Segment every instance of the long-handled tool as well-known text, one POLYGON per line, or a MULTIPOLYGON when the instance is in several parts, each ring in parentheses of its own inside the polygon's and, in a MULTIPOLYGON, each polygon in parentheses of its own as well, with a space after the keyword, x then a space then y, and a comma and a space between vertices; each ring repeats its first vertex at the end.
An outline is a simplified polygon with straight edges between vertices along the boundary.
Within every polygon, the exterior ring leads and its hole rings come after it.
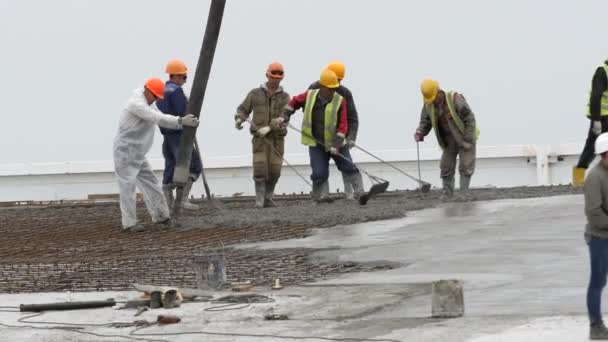
POLYGON ((431 184, 420 179, 412 176, 407 173, 399 168, 388 162, 383 160, 370 152, 357 145, 355 145, 355 147, 367 154, 396 170, 404 175, 417 182, 420 186, 420 190, 425 193, 430 191, 431 185, 431 184))
POLYGON ((206 193, 207 199, 216 209, 223 210, 225 209, 225 206, 218 200, 212 197, 211 193, 210 188, 207 182, 204 170, 202 158, 200 151, 200 150, 196 136, 194 138, 194 146, 201 164, 201 177, 203 182, 205 193, 206 193))
MULTIPOLYGON (((359 197, 359 203, 364 206, 370 199, 381 193, 384 193, 388 189, 389 183, 388 181, 379 177, 372 175, 359 167, 350 159, 339 153, 334 154, 340 157, 368 176, 372 184, 368 192, 364 194, 359 197)), ((293 130, 315 141, 319 145, 325 148, 328 148, 317 139, 311 135, 303 132, 292 125, 288 123, 287 126, 293 130)))
MULTIPOLYGON (((416 141, 417 155, 417 161, 418 175, 418 179, 421 179, 421 175, 420 158, 420 154, 419 143, 420 142, 416 141)), ((420 191, 422 194, 422 187, 420 187, 420 191)))
MULTIPOLYGON (((269 142, 265 136, 261 138, 268 144, 268 145, 273 152, 274 153, 279 157, 280 157, 285 164, 294 171, 294 173, 300 177, 308 186, 312 187, 312 185, 302 174, 298 172, 296 168, 289 163, 275 148, 270 141, 269 142)), ((252 119, 247 118, 246 120, 250 125, 253 130, 257 131, 258 129, 255 124, 250 120, 252 119)))

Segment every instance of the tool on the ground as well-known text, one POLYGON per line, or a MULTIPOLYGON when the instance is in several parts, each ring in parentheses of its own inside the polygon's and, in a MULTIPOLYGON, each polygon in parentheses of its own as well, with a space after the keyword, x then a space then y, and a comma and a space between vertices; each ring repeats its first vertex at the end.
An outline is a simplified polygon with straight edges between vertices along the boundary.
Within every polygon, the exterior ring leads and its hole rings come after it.
MULTIPOLYGON (((301 173, 297 171, 297 169, 286 160, 284 156, 282 156, 266 138, 265 136, 261 138, 268 144, 268 145, 273 152, 274 153, 282 159, 284 163, 309 186, 312 187, 312 185, 301 173)), ((251 126, 254 131, 257 131, 258 129, 254 123, 252 122, 250 118, 245 119, 251 126)))
POLYGON ((146 306, 140 306, 142 307, 138 307, 136 313, 135 312, 134 316, 138 316, 142 314, 144 312, 148 310, 148 307, 146 306))
MULTIPOLYGON (((225 6, 226 0, 212 0, 210 6, 203 40, 194 76, 190 95, 186 112, 193 115, 198 119, 199 118, 210 74, 220 30, 225 6)), ((176 197, 177 206, 174 215, 176 221, 181 210, 181 196, 183 193, 183 186, 187 182, 189 175, 189 170, 194 138, 196 134, 196 127, 184 127, 180 141, 174 174, 173 181, 177 186, 176 197)))
MULTIPOLYGON (((360 205, 365 205, 371 199, 377 195, 383 193, 387 190, 389 185, 389 181, 376 176, 372 175, 359 167, 350 159, 339 153, 335 154, 348 162, 360 171, 362 172, 369 178, 372 185, 367 193, 363 194, 359 197, 359 201, 360 205)), ((313 136, 302 131, 296 128, 288 122, 287 126, 293 130, 313 140, 318 144, 323 147, 328 148, 326 146, 313 136)))
MULTIPOLYGON (((225 208, 224 204, 220 201, 219 200, 212 197, 211 193, 210 188, 206 179, 204 168, 205 167, 201 167, 201 176, 203 183, 207 199, 216 209, 220 210, 224 210, 225 208)), ((202 157, 197 139, 198 138, 194 137, 194 143, 197 154, 202 166, 203 164, 202 157)))
POLYGON ((20 312, 38 312, 56 310, 67 310, 86 309, 107 307, 111 307, 117 304, 113 299, 109 299, 104 301, 91 301, 69 302, 56 303, 44 304, 20 304, 20 312))
POLYGON ((431 185, 431 184, 413 176, 412 176, 394 165, 382 159, 368 151, 364 149, 358 145, 353 146, 357 148, 363 152, 369 155, 383 163, 387 165, 404 175, 417 182, 420 186, 420 190, 425 193, 430 191, 431 185))

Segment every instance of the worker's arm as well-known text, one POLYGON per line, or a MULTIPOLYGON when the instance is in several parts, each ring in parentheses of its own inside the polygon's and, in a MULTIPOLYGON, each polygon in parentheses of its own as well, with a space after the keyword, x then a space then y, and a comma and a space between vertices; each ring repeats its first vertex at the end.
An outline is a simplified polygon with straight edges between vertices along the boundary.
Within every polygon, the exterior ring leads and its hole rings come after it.
POLYGON ((342 95, 346 100, 346 106, 348 126, 347 139, 355 141, 357 137, 359 123, 358 118, 358 113, 355 104, 353 96, 351 92, 348 88, 341 86, 340 88, 342 95))
POLYGON ((131 101, 127 106, 127 110, 134 115, 142 120, 150 122, 158 125, 165 128, 176 129, 182 129, 182 125, 180 123, 180 117, 164 114, 157 109, 156 105, 151 106, 143 101, 139 100, 131 101))
POLYGON ((603 203, 604 197, 602 193, 603 189, 600 174, 593 171, 589 173, 584 185, 585 207, 585 213, 589 224, 593 227, 600 229, 608 229, 608 214, 604 208, 603 203))
POLYGON ((347 111, 347 102, 345 98, 342 98, 342 102, 340 106, 338 114, 339 114, 338 123, 337 134, 343 139, 345 138, 349 128, 348 124, 347 111))
POLYGON ((306 101, 307 93, 307 91, 304 92, 293 97, 292 98, 286 106, 284 107, 280 116, 281 117, 283 118, 285 122, 288 122, 290 118, 298 109, 303 108, 306 101))
POLYGON ((591 120, 597 121, 601 120, 601 100, 603 92, 608 88, 608 79, 605 71, 603 67, 598 67, 596 70, 592 80, 592 84, 591 91, 589 107, 591 116, 591 120))
POLYGON ((471 144, 475 142, 475 134, 476 122, 474 113, 471 110, 465 98, 460 94, 456 93, 454 96, 454 103, 457 112, 462 120, 464 124, 464 131, 463 138, 465 142, 471 143, 471 144))
POLYGON ((237 108, 235 116, 235 120, 239 120, 244 121, 248 118, 253 109, 252 100, 252 91, 250 91, 247 95, 243 101, 237 108))
POLYGON ((417 131, 418 132, 423 136, 425 136, 429 133, 432 128, 432 122, 429 114, 426 108, 426 106, 423 106, 421 112, 419 125, 417 131))

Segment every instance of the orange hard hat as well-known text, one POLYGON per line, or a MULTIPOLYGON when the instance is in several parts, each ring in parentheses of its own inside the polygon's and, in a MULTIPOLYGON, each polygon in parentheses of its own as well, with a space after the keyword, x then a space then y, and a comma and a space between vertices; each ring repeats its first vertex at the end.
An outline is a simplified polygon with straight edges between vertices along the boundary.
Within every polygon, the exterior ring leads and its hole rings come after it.
POLYGON ((182 60, 172 60, 167 63, 166 69, 166 73, 170 75, 183 75, 187 74, 188 70, 188 69, 184 62, 180 61, 182 60))
POLYGON ((340 81, 344 79, 345 75, 345 66, 342 62, 338 61, 333 61, 328 64, 326 68, 332 70, 336 75, 340 81))
POLYGON ((165 86, 162 80, 158 78, 149 78, 145 83, 145 88, 147 89, 151 92, 157 97, 161 99, 163 99, 164 92, 165 86))
POLYGON ((278 62, 273 62, 268 66, 266 73, 269 77, 277 79, 283 79, 284 75, 284 69, 282 64, 278 62))

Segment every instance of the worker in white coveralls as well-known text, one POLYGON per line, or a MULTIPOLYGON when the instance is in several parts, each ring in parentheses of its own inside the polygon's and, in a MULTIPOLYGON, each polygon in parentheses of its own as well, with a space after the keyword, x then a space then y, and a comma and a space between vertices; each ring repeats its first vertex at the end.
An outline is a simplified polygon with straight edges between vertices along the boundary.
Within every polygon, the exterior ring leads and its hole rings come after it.
POLYGON ((136 89, 126 105, 120 119, 118 131, 114 141, 114 151, 113 156, 120 194, 120 205, 122 217, 122 225, 125 231, 138 232, 145 230, 143 224, 137 222, 136 215, 136 185, 143 193, 144 201, 154 223, 170 224, 169 208, 158 180, 154 174, 148 161, 146 155, 153 143, 156 126, 174 129, 181 129, 185 126, 198 127, 198 120, 191 114, 181 117, 161 113, 154 103, 157 99, 162 99, 165 85, 162 80, 155 78, 147 80, 144 87, 136 89))

